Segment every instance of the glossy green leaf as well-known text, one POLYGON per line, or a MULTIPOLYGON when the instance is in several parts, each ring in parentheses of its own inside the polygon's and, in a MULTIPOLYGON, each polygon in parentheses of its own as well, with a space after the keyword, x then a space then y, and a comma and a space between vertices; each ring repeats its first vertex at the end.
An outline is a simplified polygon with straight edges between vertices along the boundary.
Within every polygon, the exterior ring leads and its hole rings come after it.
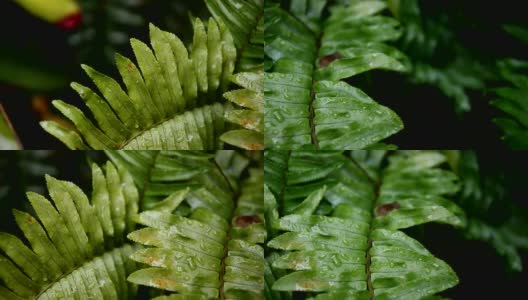
MULTIPOLYGON (((272 189, 265 189, 267 221, 273 223, 268 233, 284 232, 267 243, 268 248, 280 250, 281 256, 273 260, 272 269, 292 270, 273 283, 273 291, 312 292, 315 299, 421 299, 454 286, 458 283, 458 278, 450 266, 440 259, 435 257, 420 243, 399 230, 429 222, 438 222, 460 227, 465 227, 466 217, 461 208, 445 197, 454 195, 460 187, 454 173, 438 168, 447 159, 438 152, 418 151, 405 151, 391 155, 387 167, 382 167, 383 152, 354 151, 348 158, 339 152, 293 151, 284 159, 273 160, 284 170, 284 178, 272 189), (309 174, 314 169, 327 168, 329 173, 309 174), (321 183, 334 181, 326 190, 321 188, 321 183), (299 203, 296 207, 283 209, 290 203, 299 203), (378 178, 369 176, 374 172, 378 174, 378 178), (305 190, 304 194, 297 193, 301 189, 305 190)), ((270 170, 270 175, 266 174, 266 182, 276 185, 273 171, 279 167, 270 170)), ((280 151, 268 151, 267 158, 280 157, 280 151)))
POLYGON ((375 1, 353 2, 347 5, 335 4, 330 6, 330 16, 323 20, 320 15, 325 5, 325 1, 305 1, 301 0, 292 2, 291 11, 297 18, 278 7, 271 5, 265 9, 266 19, 266 45, 265 50, 266 68, 264 93, 265 97, 265 144, 267 148, 286 149, 359 149, 371 146, 401 130, 403 125, 399 117, 391 110, 375 102, 362 92, 341 80, 375 69, 384 69, 396 71, 405 71, 406 67, 400 61, 406 59, 402 53, 382 42, 398 39, 400 32, 397 21, 391 18, 379 16, 379 12, 386 7, 383 1, 375 1))
MULTIPOLYGON (((190 189, 190 193, 186 197, 191 208, 190 213, 185 216, 174 214, 169 210, 149 210, 142 212, 136 220, 146 227, 129 234, 129 238, 135 242, 153 247, 140 250, 132 255, 131 259, 150 266, 132 273, 128 278, 130 282, 157 288, 175 293, 159 299, 264 299, 264 251, 261 245, 265 240, 266 232, 263 222, 264 203, 262 194, 263 174, 261 169, 248 169, 249 176, 241 182, 238 192, 239 196, 235 198, 235 186, 228 187, 226 193, 230 197, 218 197, 218 193, 211 195, 218 203, 218 207, 195 205, 208 190, 214 191, 211 185, 216 186, 216 190, 224 189, 229 177, 240 180, 247 163, 238 171, 232 171, 237 160, 226 151, 216 157, 220 173, 208 172, 207 181, 199 181, 199 176, 194 179, 204 186, 197 191, 190 185, 185 193, 190 189), (225 168, 231 169, 231 172, 224 173, 225 168), (222 213, 227 209, 227 214, 222 213)), ((180 156, 190 159, 193 156, 181 151, 180 156)))

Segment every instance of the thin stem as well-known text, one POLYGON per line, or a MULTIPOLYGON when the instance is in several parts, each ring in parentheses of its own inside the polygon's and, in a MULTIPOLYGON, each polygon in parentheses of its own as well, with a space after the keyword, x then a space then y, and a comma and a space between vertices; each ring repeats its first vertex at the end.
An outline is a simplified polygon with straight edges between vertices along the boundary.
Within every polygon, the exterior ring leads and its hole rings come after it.
POLYGON ((233 195, 233 209, 228 219, 228 224, 227 235, 226 240, 224 244, 224 253, 221 262, 221 270, 219 275, 220 279, 221 285, 219 292, 221 300, 225 300, 224 289, 224 279, 226 271, 226 260, 228 257, 229 252, 228 249, 228 244, 231 239, 232 224, 232 220, 238 204, 238 199, 240 195, 234 188, 229 180, 227 176, 222 170, 222 169, 216 161, 217 160, 213 160, 216 166, 223 177, 226 181, 233 195))
POLYGON ((231 183, 229 179, 222 170, 220 166, 218 164, 214 158, 213 161, 216 167, 219 171, 228 185, 230 189, 230 190, 232 193, 234 197, 237 193, 231 183))
POLYGON ((375 298, 371 275, 371 262, 372 264, 371 258, 370 251, 372 247, 372 234, 375 216, 374 212, 378 201, 381 184, 379 182, 375 182, 368 174, 365 169, 360 166, 353 158, 349 158, 351 162, 353 162, 367 177, 375 186, 373 207, 371 207, 371 217, 369 230, 368 237, 368 242, 366 256, 366 262, 367 282, 367 286, 369 293, 369 299, 374 300, 375 298))

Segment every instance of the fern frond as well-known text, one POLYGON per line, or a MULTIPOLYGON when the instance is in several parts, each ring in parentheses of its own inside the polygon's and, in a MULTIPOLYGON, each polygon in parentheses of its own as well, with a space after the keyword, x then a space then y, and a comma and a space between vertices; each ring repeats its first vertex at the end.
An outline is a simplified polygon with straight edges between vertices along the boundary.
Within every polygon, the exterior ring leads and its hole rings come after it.
MULTIPOLYGON (((262 191, 263 177, 262 170, 250 169, 250 177, 244 181, 238 198, 217 198, 218 203, 230 209, 229 215, 218 214, 217 210, 207 207, 193 208, 191 213, 186 217, 176 215, 167 210, 142 212, 138 218, 139 222, 147 227, 131 233, 129 238, 139 243, 153 247, 140 250, 132 255, 132 259, 151 266, 135 272, 128 277, 129 281, 177 293, 157 298, 160 299, 264 299, 264 261, 263 248, 257 243, 263 243, 265 238, 265 229, 262 223, 263 215, 263 206, 262 191)), ((219 180, 226 180, 225 176, 219 175, 219 180)))
POLYGON ((409 56, 412 66, 409 75, 412 82, 418 84, 427 84, 435 87, 453 101, 455 110, 459 114, 471 111, 470 90, 483 90, 486 86, 486 81, 495 79, 495 69, 479 58, 456 39, 456 35, 450 25, 456 23, 448 13, 443 12, 439 15, 427 15, 422 13, 421 4, 416 0, 407 0, 399 1, 394 5, 397 16, 403 27, 403 34, 400 40, 401 48, 409 56), (438 57, 447 57, 439 60, 438 57))
POLYGON ((505 24, 504 26, 503 24, 503 29, 508 33, 520 41, 525 44, 528 44, 528 30, 526 27, 513 24, 505 24))
POLYGON ((521 75, 520 69, 526 69, 528 63, 515 60, 510 60, 501 62, 501 71, 502 77, 510 83, 510 86, 494 89, 498 99, 491 101, 491 104, 505 113, 505 116, 496 118, 493 120, 504 132, 503 138, 510 148, 518 150, 523 149, 528 149, 528 76, 521 75))
POLYGON ((263 24, 264 20, 263 11, 264 0, 205 0, 209 10, 216 20, 224 22, 229 30, 232 34, 239 53, 237 65, 237 70, 245 72, 250 71, 259 71, 263 69, 264 28, 263 24))
POLYGON ((106 176, 96 164, 92 165, 93 182, 92 203, 81 189, 72 183, 46 176, 48 188, 53 204, 43 196, 29 191, 27 195, 38 219, 25 212, 14 210, 15 220, 29 242, 31 249, 18 238, 8 233, 0 233, 0 249, 4 252, 0 256, 0 277, 2 284, 0 288, 0 299, 124 299, 135 295, 137 287, 127 282, 125 278, 137 268, 135 263, 127 258, 133 251, 133 247, 125 243, 127 234, 136 227, 132 219, 138 212, 138 193, 129 172, 108 162, 106 166, 106 176))
POLYGON ((195 151, 106 151, 109 158, 117 164, 121 165, 131 173, 140 192, 140 200, 141 208, 145 209, 168 208, 166 207, 177 208, 178 213, 182 215, 188 215, 191 210, 201 207, 214 211, 225 218, 231 214, 232 208, 224 203, 231 201, 233 196, 230 185, 225 180, 221 172, 212 160, 214 154, 195 151))
POLYGON ((468 225, 463 231, 464 235, 470 239, 483 241, 489 244, 503 257, 510 270, 520 272, 523 268, 521 250, 528 249, 528 223, 526 218, 527 210, 513 203, 513 197, 505 187, 511 178, 496 174, 486 174, 481 167, 476 152, 468 151, 459 151, 459 158, 453 168, 458 174, 463 184, 463 189, 459 196, 459 204, 466 210, 468 217, 468 225), (500 214, 502 221, 495 220, 500 214))
POLYGON ((265 93, 266 103, 265 126, 266 130, 265 145, 279 149, 319 148, 324 149, 358 149, 372 145, 402 129, 403 125, 398 116, 391 110, 377 103, 360 90, 341 80, 375 69, 402 71, 406 68, 400 61, 405 57, 398 50, 384 43, 398 38, 400 34, 397 21, 392 18, 376 15, 387 6, 383 1, 370 1, 353 1, 347 6, 335 4, 330 7, 330 16, 325 20, 320 19, 324 1, 312 2, 309 6, 307 1, 292 1, 292 11, 297 15, 308 12, 308 16, 301 21, 277 6, 271 5, 265 9, 266 18, 265 77, 265 93))
POLYGON ((227 110, 225 116, 226 120, 241 126, 246 129, 231 130, 225 133, 219 139, 229 144, 248 150, 262 150, 264 147, 263 143, 264 135, 264 125, 263 123, 264 115, 263 73, 239 73, 233 76, 233 82, 245 88, 224 93, 224 97, 238 106, 246 109, 237 109, 227 110))
POLYGON ((437 167, 446 160, 441 154, 433 152, 406 152, 390 156, 388 167, 378 170, 381 178, 377 183, 361 166, 368 162, 370 157, 379 157, 379 154, 353 156, 349 157, 334 153, 319 157, 317 152, 297 151, 291 153, 283 168, 287 170, 280 194, 275 193, 279 202, 292 207, 272 224, 276 230, 287 231, 268 242, 268 247, 287 251, 273 262, 273 269, 294 270, 277 280, 272 287, 277 291, 300 291, 316 293, 314 299, 398 299, 421 299, 456 285, 459 280, 449 265, 434 256, 417 241, 398 230, 430 222, 438 222, 458 226, 465 226, 465 213, 454 203, 443 197, 458 192, 459 186, 455 174, 437 167), (318 172, 325 165, 327 172, 318 172), (328 178, 335 181, 328 184, 328 178), (322 210, 325 205, 331 208, 322 210))
POLYGON ((512 216, 502 224, 498 225, 488 222, 480 218, 468 218, 467 230, 465 232, 465 236, 470 239, 483 241, 491 245, 499 255, 503 257, 505 262, 510 270, 519 272, 523 271, 523 262, 521 254, 521 250, 528 250, 528 244, 527 231, 528 224, 522 213, 517 213, 514 211, 512 216))
POLYGON ((232 36, 223 24, 210 19, 206 26, 197 18, 194 24, 194 40, 189 52, 178 38, 151 25, 150 34, 153 51, 145 44, 135 39, 130 40, 140 69, 127 58, 116 54, 116 63, 127 88, 126 94, 119 83, 85 65, 83 68, 99 89, 103 98, 88 88, 76 83, 71 84, 90 109, 97 122, 97 126, 77 108, 58 100, 53 102, 54 106, 75 124, 77 131, 70 130, 52 122, 42 122, 43 128, 73 149, 195 149, 214 149, 219 147, 218 137, 224 132, 224 104, 217 100, 227 88, 234 69, 236 51, 232 36))

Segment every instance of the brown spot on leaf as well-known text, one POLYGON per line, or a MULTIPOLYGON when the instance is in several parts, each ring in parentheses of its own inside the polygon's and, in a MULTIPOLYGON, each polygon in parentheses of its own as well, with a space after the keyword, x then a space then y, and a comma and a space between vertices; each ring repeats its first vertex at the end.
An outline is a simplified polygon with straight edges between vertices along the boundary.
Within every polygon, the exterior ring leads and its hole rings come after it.
POLYGON ((319 63, 320 67, 325 67, 327 66, 334 61, 341 58, 343 56, 338 53, 335 53, 330 55, 324 56, 319 59, 319 63))
POLYGON ((162 279, 154 279, 153 282, 154 285, 159 288, 164 289, 170 286, 171 286, 172 282, 170 280, 162 279))
POLYGON ((321 283, 322 282, 314 281, 305 281, 300 283, 300 286, 307 290, 314 290, 320 287, 321 283))
POLYGON ((253 224, 258 223, 262 223, 262 221, 259 217, 259 216, 254 215, 251 215, 247 216, 238 216, 235 221, 237 227, 246 227, 253 224))
POLYGON ((398 202, 391 202, 393 203, 389 203, 381 205, 376 208, 376 212, 377 216, 384 216, 391 212, 392 211, 400 208, 400 206, 398 202))
POLYGON ((37 222, 36 219, 30 216, 28 218, 27 216, 26 222, 29 224, 35 224, 37 222))
POLYGON ((263 148, 262 144, 258 143, 251 143, 253 144, 248 144, 247 146, 248 150, 263 150, 263 148))
POLYGON ((251 122, 252 121, 246 119, 242 120, 241 124, 244 128, 248 128, 249 126, 250 124, 251 126, 251 122))

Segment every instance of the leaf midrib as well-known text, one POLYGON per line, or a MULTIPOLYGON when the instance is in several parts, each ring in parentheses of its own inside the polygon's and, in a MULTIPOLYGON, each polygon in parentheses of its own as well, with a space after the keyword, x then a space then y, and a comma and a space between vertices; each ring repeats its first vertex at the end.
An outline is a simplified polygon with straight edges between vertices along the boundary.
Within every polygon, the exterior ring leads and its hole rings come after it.
MULTIPOLYGON (((206 106, 211 106, 215 104, 215 103, 219 103, 221 104, 225 101, 214 101, 216 102, 207 103, 201 106, 197 106, 177 113, 171 116, 167 117, 160 121, 151 125, 147 128, 144 128, 134 134, 118 147, 119 150, 123 150, 126 146, 135 140, 135 139, 151 130, 155 130, 155 129, 160 127, 165 123, 173 120, 178 117, 179 117, 187 112, 190 112, 204 108, 206 106)), ((190 150, 199 150, 197 149, 187 149, 190 150)))
POLYGON ((374 224, 374 220, 376 219, 375 210, 378 203, 380 189, 382 184, 383 178, 378 181, 374 180, 362 166, 351 157, 347 155, 348 156, 344 156, 361 171, 374 187, 374 200, 370 209, 370 216, 371 214, 369 230, 367 236, 367 240, 366 257, 365 270, 367 273, 367 289, 369 293, 369 299, 374 300, 374 288, 372 284, 372 280, 371 276, 370 267, 372 262, 372 258, 370 255, 370 251, 372 248, 372 235, 374 224))
POLYGON ((214 164, 222 175, 224 179, 233 193, 233 209, 230 214, 228 218, 228 225, 226 239, 224 245, 224 253, 221 259, 221 268, 219 276, 219 281, 221 285, 219 291, 220 299, 223 300, 225 299, 224 290, 224 279, 226 271, 226 260, 228 257, 229 250, 228 249, 228 244, 231 239, 232 221, 233 216, 234 218, 234 212, 236 211, 238 200, 240 194, 234 192, 235 190, 228 179, 227 175, 223 171, 216 161, 214 159, 214 164))
POLYGON ((374 289, 372 284, 370 266, 371 268, 371 258, 370 251, 372 247, 372 236, 373 228, 375 217, 375 210, 379 198, 379 194, 382 183, 382 179, 378 182, 374 180, 362 166, 352 158, 349 156, 344 156, 358 168, 375 187, 374 192, 374 199, 370 210, 371 216, 368 234, 367 238, 366 259, 366 263, 367 283, 367 287, 369 294, 369 299, 374 300, 374 289))
POLYGON ((371 277, 371 271, 370 269, 372 261, 371 260, 370 250, 372 249, 372 234, 374 225, 375 217, 376 219, 375 210, 378 202, 380 189, 382 184, 383 178, 381 178, 379 182, 375 181, 361 165, 352 158, 348 156, 346 156, 348 160, 352 162, 366 177, 375 187, 374 192, 374 199, 370 210, 371 216, 368 234, 368 239, 366 251, 366 263, 367 283, 367 287, 369 294, 369 300, 375 300, 374 290, 371 277))
MULTIPOLYGON (((311 136, 312 144, 316 145, 315 146, 316 150, 320 150, 319 142, 317 137, 315 125, 315 106, 314 108, 316 96, 315 87, 316 82, 315 77, 315 73, 317 69, 317 62, 320 55, 321 43, 323 33, 322 29, 321 32, 316 38, 316 51, 317 55, 315 60, 313 63, 313 71, 311 75, 312 81, 311 85, 310 98, 311 96, 309 107, 309 120, 311 136)), ((309 29, 306 25, 304 26, 309 29)))
POLYGON ((128 243, 124 243, 119 246, 120 247, 115 247, 111 249, 105 249, 105 251, 98 255, 95 255, 89 258, 89 260, 84 261, 82 264, 74 266, 73 268, 65 272, 59 277, 55 279, 42 289, 39 294, 38 294, 32 299, 37 300, 52 287, 59 283, 61 280, 69 276, 74 272, 78 270, 83 268, 85 265, 90 263, 96 259, 101 257, 108 253, 115 251, 115 250, 123 248, 127 246, 134 246, 134 244, 128 243))
MULTIPOLYGON (((321 46, 321 42, 324 32, 323 30, 317 35, 297 16, 289 12, 288 13, 289 15, 297 20, 305 29, 313 34, 315 38, 316 44, 316 58, 313 63, 313 70, 310 76, 312 80, 310 90, 309 116, 310 134, 311 138, 311 142, 315 147, 316 150, 320 150, 319 142, 317 137, 315 125, 315 110, 314 105, 316 95, 315 90, 315 82, 316 84, 315 73, 318 66, 317 62, 319 58, 321 46)), ((321 19, 318 20, 321 21, 321 19)))
POLYGON ((372 230, 374 223, 375 217, 374 212, 378 198, 379 194, 379 185, 377 185, 375 191, 375 196, 373 204, 373 207, 371 207, 371 220, 369 228, 368 237, 367 247, 366 252, 366 261, 367 283, 367 288, 369 292, 369 298, 370 300, 374 300, 374 289, 372 284, 371 271, 370 269, 372 261, 371 260, 370 250, 372 249, 372 234, 373 230, 372 230))

